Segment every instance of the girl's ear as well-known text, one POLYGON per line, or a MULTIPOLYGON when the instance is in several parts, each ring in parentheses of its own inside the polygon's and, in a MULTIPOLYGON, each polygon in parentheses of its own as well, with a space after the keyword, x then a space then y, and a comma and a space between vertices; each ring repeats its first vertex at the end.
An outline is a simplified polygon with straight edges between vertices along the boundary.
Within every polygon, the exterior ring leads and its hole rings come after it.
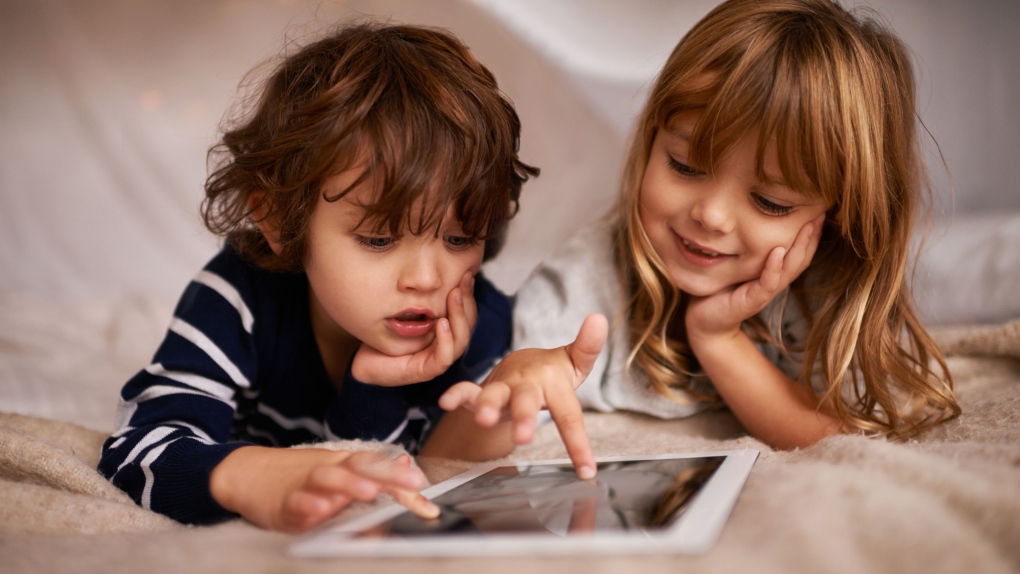
POLYGON ((276 224, 267 217, 268 207, 265 201, 265 193, 262 191, 255 191, 249 196, 248 204, 251 214, 252 219, 261 232, 273 252, 278 256, 282 250, 282 245, 279 241, 279 230, 276 224))

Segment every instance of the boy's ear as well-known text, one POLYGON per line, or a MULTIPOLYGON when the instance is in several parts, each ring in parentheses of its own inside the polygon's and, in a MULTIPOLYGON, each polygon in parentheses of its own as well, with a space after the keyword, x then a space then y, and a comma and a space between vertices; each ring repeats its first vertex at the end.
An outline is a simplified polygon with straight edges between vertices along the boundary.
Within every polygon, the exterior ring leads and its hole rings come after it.
POLYGON ((282 250, 282 245, 279 241, 279 230, 275 222, 270 221, 267 216, 268 206, 265 201, 265 193, 262 191, 254 191, 249 198, 248 203, 252 219, 261 232, 271 249, 275 254, 279 255, 282 250))

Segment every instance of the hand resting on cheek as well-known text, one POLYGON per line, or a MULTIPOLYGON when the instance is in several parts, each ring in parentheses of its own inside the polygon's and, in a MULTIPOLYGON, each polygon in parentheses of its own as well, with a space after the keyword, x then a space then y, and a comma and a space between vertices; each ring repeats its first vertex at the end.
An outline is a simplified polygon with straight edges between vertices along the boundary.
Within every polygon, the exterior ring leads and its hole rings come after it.
POLYGON ((362 382, 382 386, 400 386, 428 381, 445 372, 465 351, 469 343, 478 314, 474 294, 474 275, 469 271, 464 276, 458 286, 451 290, 447 297, 448 318, 439 318, 436 324, 434 340, 428 347, 414 354, 394 357, 362 344, 354 356, 351 368, 353 377, 362 382))
POLYGON ((772 250, 759 277, 705 297, 692 297, 685 316, 688 337, 692 340, 703 337, 732 334, 740 330, 741 324, 761 311, 781 292, 806 270, 813 257, 818 245, 825 217, 823 213, 800 229, 790 248, 777 247, 772 250))

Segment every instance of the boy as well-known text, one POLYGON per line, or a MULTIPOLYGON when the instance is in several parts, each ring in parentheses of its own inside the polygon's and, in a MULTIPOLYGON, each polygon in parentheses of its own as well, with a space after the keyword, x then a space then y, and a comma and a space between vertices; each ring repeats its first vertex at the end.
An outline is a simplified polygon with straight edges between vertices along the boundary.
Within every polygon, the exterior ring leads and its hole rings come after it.
POLYGON ((481 376, 510 344, 510 301, 477 273, 482 261, 496 254, 508 220, 514 215, 522 183, 539 172, 518 160, 519 119, 490 74, 458 40, 441 31, 408 26, 361 24, 343 28, 284 59, 267 80, 253 109, 214 148, 221 161, 207 181, 203 215, 208 229, 226 238, 226 245, 184 291, 167 334, 152 363, 129 381, 122 390, 117 429, 104 445, 99 470, 142 505, 186 523, 210 523, 238 514, 261 527, 298 532, 321 523, 354 500, 370 500, 384 490, 422 516, 434 516, 439 510, 417 493, 425 479, 405 454, 393 460, 381 453, 278 448, 327 439, 370 439, 397 444, 416 453, 441 414, 437 399, 451 384, 481 376))

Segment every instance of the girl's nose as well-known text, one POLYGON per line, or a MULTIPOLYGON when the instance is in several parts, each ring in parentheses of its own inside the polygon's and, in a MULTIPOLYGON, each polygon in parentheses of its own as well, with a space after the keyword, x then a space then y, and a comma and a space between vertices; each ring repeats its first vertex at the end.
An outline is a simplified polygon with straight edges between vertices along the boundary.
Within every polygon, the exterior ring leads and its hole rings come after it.
POLYGON ((422 248, 408 253, 403 265, 398 281, 398 288, 403 291, 409 290, 414 291, 429 292, 440 288, 442 284, 442 279, 439 267, 439 259, 432 254, 428 248, 422 248))
POLYGON ((714 190, 705 194, 696 201, 691 212, 691 217, 698 222, 707 230, 713 232, 728 233, 734 231, 734 215, 733 194, 722 193, 721 190, 714 190))

